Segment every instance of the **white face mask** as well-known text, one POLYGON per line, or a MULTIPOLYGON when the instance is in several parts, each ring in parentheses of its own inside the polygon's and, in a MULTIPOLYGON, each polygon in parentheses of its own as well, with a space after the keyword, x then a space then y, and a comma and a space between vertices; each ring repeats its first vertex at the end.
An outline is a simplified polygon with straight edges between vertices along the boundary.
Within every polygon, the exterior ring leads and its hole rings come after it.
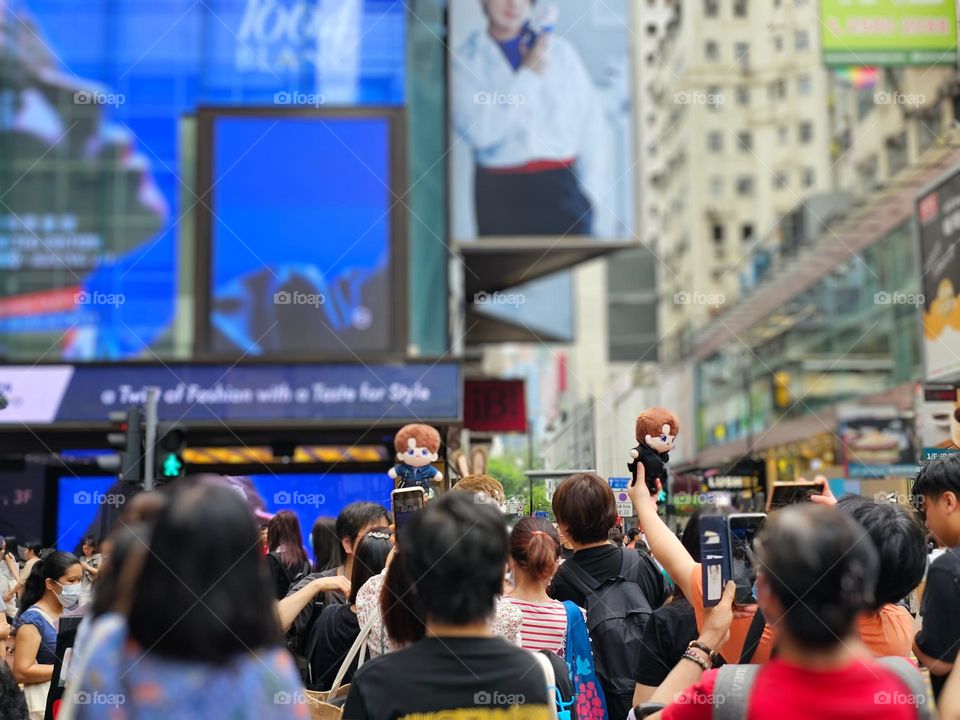
POLYGON ((61 593, 55 594, 58 600, 64 609, 71 609, 77 606, 79 602, 81 590, 81 585, 79 582, 70 584, 62 584, 55 581, 61 588, 61 593))

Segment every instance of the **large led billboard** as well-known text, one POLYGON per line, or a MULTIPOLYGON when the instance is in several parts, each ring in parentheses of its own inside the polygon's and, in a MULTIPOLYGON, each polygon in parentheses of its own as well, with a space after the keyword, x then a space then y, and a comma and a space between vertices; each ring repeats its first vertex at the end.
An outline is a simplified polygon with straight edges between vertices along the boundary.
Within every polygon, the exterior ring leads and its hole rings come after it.
POLYGON ((957 32, 956 0, 821 0, 821 43, 824 62, 829 66, 855 66, 878 65, 884 66, 956 64, 957 32))

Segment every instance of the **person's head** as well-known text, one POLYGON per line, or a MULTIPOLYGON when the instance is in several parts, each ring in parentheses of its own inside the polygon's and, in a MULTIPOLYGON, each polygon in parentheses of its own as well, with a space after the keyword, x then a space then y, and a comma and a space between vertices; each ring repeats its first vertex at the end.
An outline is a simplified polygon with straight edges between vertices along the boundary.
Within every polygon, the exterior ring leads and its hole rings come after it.
POLYGON ((912 491, 922 509, 927 527, 941 544, 952 548, 960 543, 960 454, 952 454, 933 459, 924 465, 915 481, 912 491))
POLYGON ((269 547, 269 537, 268 539, 269 523, 264 523, 259 526, 260 539, 261 545, 265 547, 269 547))
POLYGON ((543 518, 531 517, 521 517, 510 532, 510 563, 516 577, 524 574, 530 580, 547 585, 557 570, 560 553, 560 537, 553 525, 543 518))
POLYGON ((508 34, 515 35, 519 33, 523 26, 529 19, 534 0, 482 0, 484 10, 492 30, 499 34, 508 34))
POLYGON ((97 553, 99 545, 96 538, 92 534, 88 534, 83 539, 81 547, 81 552, 85 558, 89 558, 97 553))
POLYGON ((877 553, 870 538, 853 518, 837 508, 806 503, 786 507, 770 515, 754 543, 759 565, 757 580, 757 597, 759 606, 770 623, 788 636, 797 647, 810 650, 828 649, 838 645, 855 632, 857 616, 875 604, 875 591, 879 565, 877 553))
POLYGON ((119 611, 125 613, 130 601, 135 580, 138 576, 149 547, 150 537, 150 526, 144 522, 130 525, 120 524, 102 542, 103 560, 99 577, 95 585, 90 610, 91 617, 95 618, 109 612, 119 611))
POLYGON ((616 501, 612 490, 606 481, 594 473, 579 473, 569 477, 559 484, 553 496, 552 507, 560 531, 575 550, 577 545, 586 545, 608 541, 608 534, 611 528, 615 527, 618 519, 616 501))
POLYGON ((612 544, 618 547, 623 547, 624 543, 624 536, 619 527, 613 527, 608 532, 608 541, 612 544))
POLYGON ((344 550, 337 535, 335 518, 322 516, 316 519, 311 531, 311 544, 314 557, 314 572, 321 572, 338 566, 344 561, 344 550))
POLYGON ((186 486, 172 495, 170 502, 161 512, 151 534, 150 549, 135 587, 129 615, 129 635, 143 648, 168 658, 223 663, 236 656, 263 648, 280 646, 281 635, 265 562, 259 547, 257 527, 244 499, 228 486, 201 485, 186 486))
POLYGON ((359 590, 372 576, 377 575, 382 571, 386 564, 387 557, 393 546, 393 533, 386 527, 379 527, 368 531, 357 544, 352 571, 350 579, 351 587, 349 602, 352 605, 356 603, 356 597, 359 590))
POLYGON ((341 545, 344 559, 349 555, 353 555, 355 546, 365 533, 374 528, 389 525, 390 521, 389 512, 381 505, 373 502, 359 501, 347 505, 339 512, 335 525, 335 531, 341 545))
POLYGON ((874 605, 871 609, 876 610, 885 604, 898 602, 906 597, 921 581, 926 570, 927 556, 925 537, 922 528, 911 512, 896 504, 875 502, 859 496, 850 496, 839 499, 838 507, 853 517, 869 534, 878 554, 880 563, 874 605))
POLYGON ((307 557, 302 545, 302 538, 300 526, 297 515, 291 511, 284 510, 277 513, 268 523, 268 548, 270 552, 276 553, 283 564, 292 569, 301 569, 307 562, 307 557))
POLYGON ((488 499, 505 511, 505 505, 506 501, 504 489, 502 483, 489 475, 481 474, 473 474, 464 476, 450 491, 464 492, 476 494, 488 499))
POLYGON ((19 559, 25 562, 39 557, 42 546, 40 542, 36 540, 27 540, 18 544, 18 551, 19 559))
POLYGON ((640 537, 640 530, 637 528, 630 528, 627 532, 625 538, 626 538, 626 542, 632 546, 640 537))
POLYGON ((20 614, 43 598, 55 599, 63 607, 67 609, 75 607, 79 601, 82 570, 78 559, 74 554, 61 551, 54 551, 45 558, 36 562, 33 566, 24 586, 19 613, 20 614))
POLYGON ((508 558, 508 536, 503 514, 491 504, 477 501, 475 496, 465 493, 447 493, 415 513, 399 532, 398 551, 387 574, 388 591, 381 596, 384 621, 389 636, 397 642, 408 642, 422 636, 421 621, 463 626, 483 621, 493 615, 495 597, 501 593, 505 565, 508 558))
POLYGON ((439 433, 435 428, 424 424, 409 424, 400 429, 395 436, 394 443, 398 461, 414 467, 424 467, 438 460, 441 441, 439 433))

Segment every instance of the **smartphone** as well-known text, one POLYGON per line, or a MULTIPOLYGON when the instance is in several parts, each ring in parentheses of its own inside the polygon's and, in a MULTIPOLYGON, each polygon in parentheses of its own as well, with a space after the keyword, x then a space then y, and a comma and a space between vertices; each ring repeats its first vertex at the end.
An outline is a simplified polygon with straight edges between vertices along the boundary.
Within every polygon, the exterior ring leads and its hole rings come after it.
POLYGON ((810 501, 810 496, 823 493, 823 484, 813 481, 803 481, 801 482, 774 482, 767 503, 767 513, 789 505, 810 501))
POLYGON ((757 573, 756 560, 753 550, 754 539, 765 523, 766 513, 745 513, 743 514, 731 514, 726 518, 729 531, 731 577, 736 584, 736 592, 734 603, 741 605, 755 604, 756 600, 753 596, 753 589, 757 573))
POLYGON ((405 488, 394 489, 391 494, 391 504, 396 536, 401 529, 415 512, 421 509, 425 503, 425 492, 420 486, 405 488))
POLYGON ((701 514, 699 522, 703 596, 703 607, 712 607, 717 605, 721 598, 723 589, 731 577, 730 548, 728 527, 725 516, 718 514, 701 514))

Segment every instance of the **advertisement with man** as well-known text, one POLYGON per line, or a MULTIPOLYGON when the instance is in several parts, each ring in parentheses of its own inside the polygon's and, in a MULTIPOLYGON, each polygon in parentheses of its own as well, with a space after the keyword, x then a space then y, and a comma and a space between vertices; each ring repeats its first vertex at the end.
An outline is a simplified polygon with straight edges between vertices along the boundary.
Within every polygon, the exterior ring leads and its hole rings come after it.
POLYGON ((450 42, 451 202, 452 237, 461 242, 493 237, 560 237, 622 240, 632 237, 635 225, 633 201, 636 171, 628 159, 633 156, 633 112, 629 4, 624 0, 557 0, 467 0, 451 4, 449 15, 450 42))

